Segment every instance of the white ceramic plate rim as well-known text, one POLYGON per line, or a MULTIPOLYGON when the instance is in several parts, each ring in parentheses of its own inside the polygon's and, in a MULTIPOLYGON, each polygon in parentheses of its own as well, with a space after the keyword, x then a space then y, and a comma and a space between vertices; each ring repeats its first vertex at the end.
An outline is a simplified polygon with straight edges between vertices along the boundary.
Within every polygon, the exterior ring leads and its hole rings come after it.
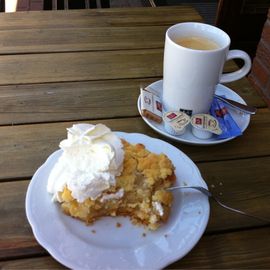
MULTIPOLYGON (((130 224, 127 218, 120 218, 125 226, 124 231, 119 234, 124 236, 117 244, 110 242, 110 237, 106 236, 107 231, 104 231, 105 237, 103 242, 96 245, 83 240, 75 234, 85 230, 87 226, 83 223, 65 215, 60 210, 58 204, 51 202, 51 197, 46 190, 47 177, 53 165, 61 154, 60 149, 48 157, 46 161, 35 173, 29 185, 26 196, 26 214, 36 239, 54 258, 64 265, 70 268, 82 269, 86 268, 91 269, 160 269, 185 256, 198 242, 204 232, 208 222, 210 210, 208 198, 196 191, 177 191, 170 219, 164 226, 155 232, 147 232, 147 237, 139 239, 137 246, 121 247, 121 242, 125 242, 124 238, 129 238, 128 241, 138 241, 133 238, 146 231, 145 229, 130 224), (73 231, 68 231, 70 225, 73 231)), ((161 140, 152 138, 143 134, 116 132, 120 137, 132 143, 143 143, 151 152, 164 153, 172 160, 176 168, 177 184, 196 185, 207 187, 196 165, 182 152, 173 146, 161 140)), ((107 233, 111 236, 119 230, 114 227, 107 233)), ((107 222, 101 219, 96 226, 103 226, 107 222)), ((116 222, 118 218, 107 218, 109 223, 116 222)), ((82 234, 83 238, 89 235, 82 234)))
MULTIPOLYGON (((158 133, 173 140, 187 144, 200 145, 213 145, 223 143, 231 140, 237 137, 232 137, 224 139, 215 139, 214 137, 206 140, 197 138, 193 135, 191 131, 191 127, 189 127, 184 135, 179 136, 175 136, 170 134, 166 132, 163 126, 163 123, 159 124, 143 116, 141 112, 141 99, 139 94, 137 103, 137 107, 140 114, 145 123, 158 133)), ((244 132, 248 126, 250 122, 250 115, 237 112, 233 109, 228 106, 228 110, 239 126, 242 132, 244 132)), ((246 102, 235 92, 231 89, 219 83, 216 88, 216 94, 220 95, 224 95, 228 98, 236 101, 246 105, 246 102)), ((159 94, 161 95, 162 89, 163 80, 160 80, 148 85, 153 89, 159 94)))

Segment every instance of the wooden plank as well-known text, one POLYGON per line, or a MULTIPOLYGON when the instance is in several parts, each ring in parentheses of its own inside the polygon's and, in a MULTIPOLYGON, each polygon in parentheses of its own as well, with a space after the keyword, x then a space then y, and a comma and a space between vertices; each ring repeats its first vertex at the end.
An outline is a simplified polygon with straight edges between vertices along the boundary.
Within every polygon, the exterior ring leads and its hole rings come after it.
MULTIPOLYGON (((99 119, 121 117, 140 116, 136 106, 139 93, 140 84, 147 85, 157 80, 157 78, 150 78, 148 79, 108 80, 104 81, 93 81, 62 83, 34 84, 28 85, 18 85, 0 86, 0 104, 3 104, 0 108, 0 125, 5 125, 40 122, 71 121, 87 119, 99 119)), ((246 78, 234 83, 231 87, 246 100, 248 104, 258 107, 265 107, 265 103, 262 100, 250 85, 246 78)))
POLYGON ((245 269, 268 269, 270 264, 270 257, 269 255, 270 245, 268 240, 270 236, 270 229, 268 228, 257 230, 251 230, 215 235, 204 237, 201 240, 198 244, 186 257, 170 266, 169 269, 245 269))
MULTIPOLYGON (((96 80, 113 79, 161 77, 163 73, 163 48, 161 49, 122 50, 109 51, 53 53, 17 55, 4 55, 0 56, 1 63, 0 68, 0 85, 15 84, 21 84, 59 82, 73 81, 96 80)), ((234 62, 230 61, 225 66, 224 72, 235 70, 236 66, 234 62)), ((230 84, 237 87, 238 81, 230 84)))
POLYGON ((0 223, 1 230, 0 245, 0 258, 10 258, 23 255, 44 254, 46 253, 44 249, 39 245, 33 236, 32 231, 30 225, 27 220, 25 213, 25 196, 29 181, 21 181, 18 185, 18 182, 1 183, 1 189, 3 192, 0 202, 1 206, 0 211, 1 216, 0 223))
MULTIPOLYGON (((232 160, 218 162, 208 163, 201 163, 197 164, 199 169, 211 192, 226 205, 245 211, 249 213, 270 219, 270 207, 268 207, 270 200, 270 188, 269 184, 270 166, 270 156, 266 157, 248 159, 232 160)), ((232 230, 249 227, 250 226, 259 226, 265 224, 270 225, 264 222, 234 213, 222 208, 212 201, 211 208, 211 217, 208 226, 208 232, 217 232, 221 230, 232 230)))
MULTIPOLYGON (((263 158, 258 158, 228 161, 200 163, 199 167, 203 176, 208 184, 211 191, 221 197, 224 203, 228 203, 232 206, 263 217, 270 217, 270 208, 266 206, 270 205, 270 191, 269 180, 270 168, 268 165, 270 161, 270 156, 263 158), (222 179, 218 176, 222 175, 222 179)), ((1 216, 0 223, 0 231, 5 232, 0 239, 0 259, 14 258, 20 256, 39 254, 44 254, 44 251, 36 242, 32 234, 30 226, 25 216, 25 211, 24 207, 25 195, 29 181, 16 181, 0 183, 0 212, 1 216)), ((211 201, 211 214, 210 221, 207 228, 207 233, 222 232, 229 230, 247 229, 256 226, 260 227, 263 223, 225 210, 211 201)))
MULTIPOLYGON (((66 128, 71 126, 73 122, 65 122, 63 123, 57 123, 33 125, 4 126, 0 127, 0 139, 1 143, 0 152, 0 169, 1 173, 0 178, 3 179, 24 178, 31 177, 36 169, 40 166, 51 153, 57 149, 60 141, 66 137, 66 128)), ((229 142, 209 147, 186 145, 174 142, 159 135, 144 123, 140 117, 125 119, 116 119, 89 121, 82 122, 103 123, 108 126, 113 130, 128 132, 135 132, 147 134, 153 137, 157 137, 169 142, 188 154, 194 161, 199 162, 208 161, 227 160, 241 158, 257 157, 269 155, 270 151, 270 113, 269 109, 259 109, 258 114, 253 117, 250 125, 244 135, 229 142)))
POLYGON ((0 84, 18 84, 31 83, 73 81, 90 80, 113 79, 151 77, 161 76, 163 54, 163 50, 159 49, 154 49, 150 50, 111 51, 93 52, 67 53, 38 54, 22 55, 6 55, 1 57, 0 74, 0 84))
POLYGON ((139 115, 136 104, 140 92, 139 88, 141 83, 147 85, 155 79, 150 79, 121 80, 105 81, 97 81, 74 83, 38 84, 32 85, 0 86, 0 102, 2 105, 0 108, 0 124, 15 124, 22 123, 45 122, 69 120, 96 119, 137 116, 139 115))
MULTIPOLYGON (((164 269, 268 269, 270 264, 269 250, 270 246, 268 241, 270 232, 268 227, 264 229, 252 230, 207 236, 204 236, 190 253, 180 260, 168 266, 164 269)), ((67 269, 49 256, 43 256, 43 257, 6 261, 0 262, 1 269, 45 269, 67 269)))
POLYGON ((14 260, 8 261, 4 261, 0 262, 0 266, 2 270, 15 269, 33 269, 31 270, 38 269, 42 270, 47 269, 52 269, 56 270, 61 269, 68 269, 49 256, 42 257, 25 259, 14 260))
POLYGON ((149 7, 143 8, 124 8, 102 9, 66 10, 41 11, 29 12, 24 12, 9 14, 1 14, 0 19, 0 30, 36 29, 53 28, 82 28, 80 27, 92 28, 102 26, 111 26, 115 27, 124 26, 132 26, 171 25, 177 23, 188 21, 202 21, 202 18, 194 8, 187 6, 180 6, 176 7, 161 7, 153 8, 149 7))
POLYGON ((149 48, 163 48, 164 46, 165 33, 168 26, 142 26, 138 27, 119 27, 115 28, 103 27, 81 28, 58 28, 40 29, 6 30, 0 31, 1 38, 0 43, 0 54, 26 53, 47 52, 89 51, 98 50, 134 49, 149 48))
POLYGON ((151 26, 119 27, 103 27, 81 28, 59 28, 37 29, 4 30, 0 30, 1 39, 0 42, 0 54, 30 53, 45 52, 62 52, 104 50, 131 49, 154 48, 164 48, 165 33, 169 26, 165 25, 157 26, 151 26))

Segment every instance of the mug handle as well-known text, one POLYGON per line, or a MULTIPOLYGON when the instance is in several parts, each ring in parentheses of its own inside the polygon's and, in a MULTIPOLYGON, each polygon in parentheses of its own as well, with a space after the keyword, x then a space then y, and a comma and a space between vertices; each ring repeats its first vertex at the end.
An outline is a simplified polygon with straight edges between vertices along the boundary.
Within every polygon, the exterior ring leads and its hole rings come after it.
POLYGON ((249 56, 246 52, 239 50, 230 50, 226 59, 226 61, 237 58, 244 60, 244 64, 242 68, 234 72, 229 73, 221 75, 220 83, 225 83, 235 81, 247 75, 251 68, 251 60, 249 56))

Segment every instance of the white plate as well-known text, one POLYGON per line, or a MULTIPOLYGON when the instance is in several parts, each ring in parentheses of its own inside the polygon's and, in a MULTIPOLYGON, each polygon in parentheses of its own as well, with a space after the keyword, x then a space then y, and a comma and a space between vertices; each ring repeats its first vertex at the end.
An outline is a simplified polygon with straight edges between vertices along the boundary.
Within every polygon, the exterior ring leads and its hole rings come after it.
MULTIPOLYGON (((54 258, 67 267, 75 269, 160 269, 181 258, 193 248, 204 232, 209 218, 209 205, 208 198, 196 191, 175 191, 175 198, 170 219, 166 224, 156 231, 152 232, 146 230, 142 227, 132 225, 128 218, 118 218, 107 217, 99 220, 93 225, 87 226, 82 222, 65 215, 61 211, 58 204, 51 201, 51 195, 47 193, 46 188, 48 176, 53 166, 61 154, 61 149, 52 154, 42 166, 35 173, 28 187, 26 198, 26 214, 35 236, 38 241, 54 258), (121 224, 120 228, 116 227, 117 221, 121 224)), ((206 186, 196 165, 183 153, 173 146, 163 141, 149 137, 145 135, 136 133, 130 134, 118 132, 119 136, 132 143, 143 143, 148 150, 157 153, 165 153, 172 161, 176 168, 177 185, 181 184, 206 186)))
MULTIPOLYGON (((141 99, 139 95, 137 105, 140 113, 142 117, 146 124, 159 133, 165 136, 174 140, 188 144, 201 145, 210 145, 222 143, 233 139, 236 137, 232 137, 224 139, 218 139, 213 136, 209 139, 204 140, 196 137, 192 134, 191 127, 189 124, 186 131, 183 135, 179 136, 175 136, 168 133, 166 131, 163 123, 160 124, 142 116, 141 111, 141 99)), ((228 110, 235 121, 243 133, 248 126, 250 121, 250 115, 241 113, 233 109, 228 106, 228 110)), ((229 88, 224 86, 225 85, 218 84, 216 88, 216 94, 223 95, 227 98, 234 100, 243 104, 247 104, 239 95, 229 88)), ((164 80, 160 80, 148 85, 153 89, 162 97, 163 81, 164 80)))

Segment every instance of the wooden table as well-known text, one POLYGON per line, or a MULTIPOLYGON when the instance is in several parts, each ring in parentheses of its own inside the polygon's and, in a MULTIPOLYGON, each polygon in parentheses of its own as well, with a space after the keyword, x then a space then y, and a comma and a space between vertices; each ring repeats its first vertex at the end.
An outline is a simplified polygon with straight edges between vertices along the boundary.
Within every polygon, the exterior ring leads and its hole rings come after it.
MULTIPOLYGON (((145 124, 139 115, 136 106, 140 83, 151 83, 162 77, 162 63, 165 30, 171 25, 183 21, 202 21, 201 17, 191 7, 177 7, 59 11, 1 14, 0 19, 0 176, 0 248, 1 268, 36 269, 63 268, 36 242, 25 214, 25 194, 32 175, 51 153, 57 149, 59 141, 66 136, 66 128, 77 122, 103 123, 115 130, 144 133, 153 137, 157 137, 169 142, 185 152, 198 166, 210 189, 221 198, 223 202, 258 215, 270 218, 270 111, 245 78, 228 85, 243 97, 249 105, 258 106, 258 113, 252 117, 250 125, 243 136, 226 143, 209 147, 194 146, 177 143, 160 136, 145 124)), ((181 260, 167 267, 169 268, 270 268, 270 226, 262 222, 228 212, 211 202, 211 215, 205 234, 193 250, 181 260)), ((226 69, 231 70, 236 67, 232 62, 227 64, 226 69)))

